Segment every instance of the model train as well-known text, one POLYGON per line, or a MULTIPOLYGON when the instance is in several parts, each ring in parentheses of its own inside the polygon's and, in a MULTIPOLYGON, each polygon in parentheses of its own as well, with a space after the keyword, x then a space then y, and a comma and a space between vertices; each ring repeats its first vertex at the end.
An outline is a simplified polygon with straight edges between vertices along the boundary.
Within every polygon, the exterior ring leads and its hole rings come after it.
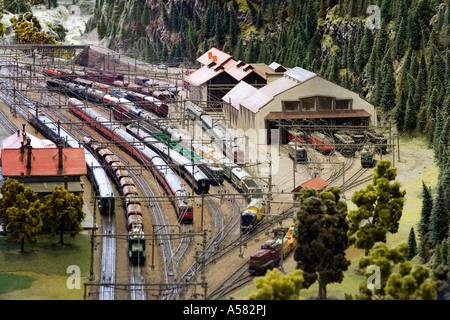
POLYGON ((334 138, 336 139, 336 150, 346 157, 350 157, 354 156, 357 150, 357 148, 355 142, 352 137, 347 134, 344 132, 339 131, 334 134, 334 138))
POLYGON ((174 207, 180 223, 193 223, 193 208, 191 199, 188 192, 176 174, 159 155, 143 144, 117 125, 109 121, 87 106, 77 99, 73 98, 68 98, 68 104, 69 108, 75 115, 88 122, 96 129, 110 139, 116 142, 139 161, 151 168, 156 178, 165 189, 169 196, 174 207))
POLYGON ((369 146, 364 146, 361 151, 361 166, 364 168, 370 168, 373 166, 374 162, 374 155, 373 151, 371 151, 369 146))
POLYGON ((334 150, 334 142, 333 138, 323 133, 319 132, 312 132, 310 135, 310 142, 316 150, 320 151, 321 153, 328 154, 332 153, 334 150))
POLYGON ((308 160, 308 156, 306 148, 304 146, 298 145, 294 142, 289 142, 288 145, 288 151, 289 157, 299 163, 303 163, 307 161, 308 160))
POLYGON ((377 133, 376 131, 372 130, 367 130, 363 132, 366 136, 368 141, 373 144, 375 145, 375 152, 383 154, 387 153, 387 139, 385 138, 383 134, 377 133))
POLYGON ((265 210, 265 202, 262 198, 253 199, 243 212, 241 216, 241 228, 242 232, 247 233, 252 232, 260 221, 263 219, 265 210))
MULTIPOLYGON (((234 161, 229 158, 222 152, 207 145, 192 141, 191 137, 184 131, 154 117, 147 117, 146 119, 149 126, 158 129, 168 136, 172 140, 190 149, 202 157, 211 161, 218 166, 220 174, 229 181, 234 184, 237 189, 242 192, 250 195, 250 198, 254 197, 261 197, 262 189, 254 178, 245 170, 239 167, 234 161)), ((142 124, 143 128, 148 124, 142 124)))
POLYGON ((83 141, 85 147, 92 151, 103 164, 106 165, 108 171, 112 179, 115 183, 124 199, 123 203, 126 214, 128 233, 128 249, 130 262, 135 265, 141 265, 145 263, 145 246, 144 225, 142 217, 142 210, 140 201, 138 199, 139 195, 134 181, 128 171, 123 164, 114 154, 110 149, 98 145, 96 141, 89 137, 84 137, 83 141))
MULTIPOLYGON (((149 142, 149 147, 154 149, 155 151, 160 152, 158 146, 151 142, 157 140, 187 159, 193 164, 197 166, 209 179, 212 184, 218 185, 222 183, 224 179, 223 171, 223 167, 218 166, 209 159, 205 159, 189 148, 181 144, 177 140, 172 140, 158 129, 147 123, 142 123, 140 124, 132 124, 127 126, 127 132, 128 132, 140 140, 149 142)), ((166 155, 170 157, 170 152, 166 155)))
POLYGON ((126 132, 140 141, 164 158, 178 167, 180 172, 191 185, 196 192, 200 194, 208 193, 210 186, 210 180, 208 177, 198 165, 192 164, 192 161, 177 152, 170 152, 170 148, 168 146, 144 131, 139 129, 134 125, 130 125, 126 127, 126 132))
POLYGON ((262 246, 260 250, 251 255, 249 259, 249 271, 251 275, 257 275, 264 274, 266 271, 275 267, 279 264, 282 257, 284 258, 290 253, 294 250, 296 242, 294 236, 294 227, 288 228, 279 228, 272 231, 276 234, 280 232, 285 233, 284 237, 280 239, 281 238, 266 241, 262 246))
POLYGON ((234 140, 227 131, 219 124, 214 122, 212 118, 200 107, 196 105, 191 102, 187 102, 186 106, 188 114, 196 120, 200 120, 203 130, 215 139, 224 154, 228 157, 233 159, 235 163, 243 164, 245 160, 244 157, 244 153, 239 147, 234 140))
POLYGON ((48 89, 65 92, 74 97, 92 101, 96 103, 102 103, 112 107, 117 107, 119 104, 127 107, 126 109, 133 107, 143 111, 140 107, 144 107, 148 110, 153 112, 159 116, 166 117, 168 113, 168 105, 164 103, 160 100, 150 95, 138 94, 131 91, 127 91, 122 98, 113 95, 114 93, 119 92, 116 88, 111 87, 107 88, 98 83, 90 82, 80 78, 77 78, 72 81, 57 79, 48 79, 46 83, 48 89))

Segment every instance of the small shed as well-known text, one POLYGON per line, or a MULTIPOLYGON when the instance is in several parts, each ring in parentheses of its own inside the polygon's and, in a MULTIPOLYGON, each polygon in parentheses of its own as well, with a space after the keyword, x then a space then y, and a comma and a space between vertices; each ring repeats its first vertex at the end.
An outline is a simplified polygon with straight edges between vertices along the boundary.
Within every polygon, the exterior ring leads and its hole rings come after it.
POLYGON ((293 193, 293 197, 294 201, 299 201, 301 195, 300 194, 302 189, 306 188, 310 188, 314 189, 319 192, 323 191, 328 185, 328 184, 325 180, 320 177, 317 177, 312 179, 301 184, 292 190, 291 193, 293 193))

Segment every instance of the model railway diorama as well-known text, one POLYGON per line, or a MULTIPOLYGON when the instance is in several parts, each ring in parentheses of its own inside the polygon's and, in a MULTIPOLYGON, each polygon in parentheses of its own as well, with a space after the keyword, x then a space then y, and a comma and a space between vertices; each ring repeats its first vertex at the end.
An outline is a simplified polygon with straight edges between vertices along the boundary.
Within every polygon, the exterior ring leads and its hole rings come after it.
MULTIPOLYGON (((149 263, 148 250, 150 236, 146 235, 153 227, 144 223, 147 218, 144 213, 153 209, 144 198, 155 200, 167 198, 171 208, 163 209, 178 230, 185 230, 190 238, 203 222, 204 199, 209 202, 208 210, 212 220, 217 219, 214 214, 226 216, 223 212, 214 212, 219 205, 238 212, 237 229, 240 237, 233 240, 236 244, 245 236, 251 239, 264 230, 274 227, 274 216, 279 215, 271 212, 272 186, 257 174, 246 161, 245 147, 224 126, 221 116, 213 115, 205 108, 189 100, 183 101, 183 120, 175 121, 171 113, 173 109, 180 115, 180 107, 176 102, 180 92, 177 87, 150 76, 113 73, 91 68, 74 71, 45 67, 42 71, 46 91, 59 98, 59 110, 63 106, 83 124, 89 124, 92 135, 82 134, 83 138, 77 139, 43 112, 47 106, 27 98, 18 97, 26 107, 28 119, 43 135, 60 144, 70 147, 84 147, 89 179, 95 191, 96 204, 102 218, 107 219, 123 209, 126 221, 128 258, 131 265, 140 267, 149 263), (141 174, 132 173, 129 164, 117 155, 122 152, 139 164, 140 170, 147 170, 158 184, 159 196, 149 195, 141 190, 136 179, 141 174), (207 139, 199 140, 190 132, 199 126, 207 139), (186 120, 191 122, 193 129, 176 126, 186 120), (195 213, 202 200, 201 221, 195 213), (114 196, 115 189, 120 196, 114 196)), ((350 126, 333 126, 316 122, 312 127, 309 123, 291 121, 284 133, 277 135, 280 139, 285 139, 283 148, 295 168, 305 168, 318 159, 345 161, 360 157, 361 170, 375 166, 377 154, 381 156, 389 152, 388 139, 376 128, 367 127, 354 129, 350 126)), ((246 271, 251 275, 260 275, 277 266, 295 249, 294 227, 276 229, 277 233, 284 236, 265 241, 256 251, 249 255, 246 271)), ((181 239, 177 249, 169 248, 165 260, 179 250, 183 260, 189 249, 181 249, 181 239)), ((6 100, 11 95, 14 89, 2 80, 6 100)), ((213 247, 222 250, 220 241, 213 240, 213 247)), ((189 283, 188 272, 179 279, 189 283)), ((152 246, 162 240, 153 235, 152 246)), ((180 261, 163 263, 176 265, 180 261)), ((205 252, 212 249, 202 247, 205 252)))

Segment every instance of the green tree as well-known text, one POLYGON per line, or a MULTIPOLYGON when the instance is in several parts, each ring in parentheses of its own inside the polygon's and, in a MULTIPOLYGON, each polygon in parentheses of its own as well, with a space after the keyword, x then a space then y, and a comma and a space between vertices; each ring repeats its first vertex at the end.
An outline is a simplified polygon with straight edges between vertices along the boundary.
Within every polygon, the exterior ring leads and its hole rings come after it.
POLYGON ((403 132, 404 128, 405 118, 405 114, 407 99, 405 91, 407 90, 402 90, 398 101, 394 110, 393 119, 395 122, 397 130, 399 133, 403 132))
MULTIPOLYGON (((370 256, 360 258, 359 268, 366 268, 370 266, 375 266, 379 268, 379 287, 375 286, 369 289, 368 283, 372 284, 369 278, 373 273, 367 271, 365 281, 361 283, 359 288, 360 294, 355 295, 355 299, 362 300, 432 300, 436 299, 436 294, 435 283, 430 280, 431 272, 429 269, 421 265, 411 266, 411 262, 407 261, 406 257, 408 253, 408 245, 404 243, 393 249, 388 249, 384 243, 378 243, 373 246, 370 256), (394 269, 399 271, 394 273, 394 269)), ((351 295, 346 297, 354 298, 351 295)))
POLYGON ((70 193, 60 186, 56 186, 53 190, 52 194, 46 196, 45 201, 41 208, 43 227, 52 235, 56 235, 59 231, 60 239, 57 244, 64 245, 63 236, 65 231, 69 233, 71 237, 75 237, 79 232, 83 230, 81 223, 85 216, 83 209, 83 200, 82 195, 76 196, 74 194, 70 193))
POLYGON ((445 193, 445 187, 442 182, 438 184, 438 190, 433 202, 433 207, 431 212, 430 221, 430 230, 431 240, 434 245, 441 243, 444 238, 446 238, 449 228, 449 216, 447 211, 445 193))
POLYGON ((25 188, 23 184, 13 179, 7 179, 2 185, 0 189, 2 196, 0 199, 0 220, 2 223, 10 238, 21 239, 21 253, 24 253, 24 243, 26 239, 30 243, 36 243, 37 239, 37 236, 41 230, 39 224, 41 222, 39 209, 40 203, 36 194, 29 187, 25 188))
POLYGON ((299 300, 299 293, 302 287, 303 279, 301 270, 295 270, 286 274, 281 273, 277 268, 270 270, 269 269, 264 277, 256 277, 254 281, 257 291, 249 296, 247 300, 299 300))
POLYGON ((318 196, 314 189, 303 189, 303 194, 300 200, 300 207, 297 214, 298 221, 296 227, 296 248, 294 252, 294 259, 298 262, 297 267, 303 271, 302 275, 304 279, 303 287, 308 288, 318 279, 319 284, 319 299, 326 299, 326 288, 327 284, 335 282, 341 283, 343 279, 343 271, 347 270, 350 263, 345 257, 345 251, 348 246, 347 237, 348 223, 346 219, 347 209, 346 203, 340 200, 340 189, 336 187, 332 187, 327 189, 318 196))
POLYGON ((395 181, 397 173, 396 168, 390 168, 391 164, 389 160, 382 160, 377 165, 373 173, 373 183, 368 185, 362 190, 355 191, 352 197, 352 202, 357 206, 357 210, 351 210, 348 215, 349 225, 348 235, 350 244, 354 244, 356 248, 364 249, 367 255, 370 249, 377 242, 385 242, 387 232, 394 233, 398 232, 399 223, 402 213, 406 191, 401 189, 400 183, 395 181))
POLYGON ((408 253, 407 260, 410 260, 416 256, 417 252, 417 246, 414 229, 415 228, 411 227, 410 232, 408 239, 408 253))

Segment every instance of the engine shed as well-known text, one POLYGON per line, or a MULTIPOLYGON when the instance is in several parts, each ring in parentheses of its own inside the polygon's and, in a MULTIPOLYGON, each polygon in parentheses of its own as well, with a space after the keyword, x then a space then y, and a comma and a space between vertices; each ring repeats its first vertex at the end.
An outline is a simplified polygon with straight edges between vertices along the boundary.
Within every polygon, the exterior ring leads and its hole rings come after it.
POLYGON ((288 143, 288 131, 286 127, 298 125, 325 126, 340 126, 344 125, 365 127, 377 125, 377 115, 375 107, 363 99, 356 93, 326 79, 321 77, 315 73, 298 67, 285 71, 282 77, 258 89, 242 81, 221 99, 226 103, 224 107, 224 113, 227 120, 233 127, 241 129, 245 132, 249 130, 256 130, 259 141, 251 141, 258 144, 269 144, 272 138, 278 139, 282 143, 288 143), (278 129, 279 135, 275 135, 272 131, 278 129))

